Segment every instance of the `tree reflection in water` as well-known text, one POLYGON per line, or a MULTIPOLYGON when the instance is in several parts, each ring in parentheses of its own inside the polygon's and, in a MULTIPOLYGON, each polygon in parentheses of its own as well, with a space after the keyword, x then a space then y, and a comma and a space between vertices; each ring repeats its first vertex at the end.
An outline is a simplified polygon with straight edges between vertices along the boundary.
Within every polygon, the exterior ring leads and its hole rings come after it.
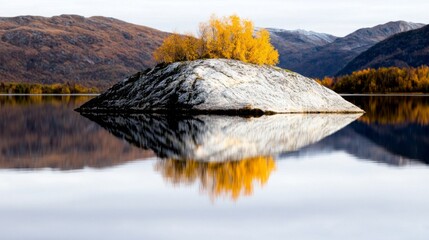
POLYGON ((200 183, 200 188, 202 192, 207 192, 212 199, 224 196, 236 200, 241 196, 249 196, 253 194, 254 185, 258 183, 262 186, 267 182, 273 170, 275 170, 276 164, 272 156, 266 157, 260 156, 251 158, 243 159, 239 161, 215 162, 202 162, 190 160, 176 160, 174 159, 160 160, 155 164, 155 169, 160 172, 166 181, 170 182, 174 185, 200 183))
POLYGON ((367 112, 358 120, 370 124, 374 124, 374 123, 386 125, 387 124, 393 125, 402 124, 413 123, 421 125, 429 125, 429 97, 425 96, 372 96, 368 97, 357 96, 347 97, 345 98, 365 110, 367 112))

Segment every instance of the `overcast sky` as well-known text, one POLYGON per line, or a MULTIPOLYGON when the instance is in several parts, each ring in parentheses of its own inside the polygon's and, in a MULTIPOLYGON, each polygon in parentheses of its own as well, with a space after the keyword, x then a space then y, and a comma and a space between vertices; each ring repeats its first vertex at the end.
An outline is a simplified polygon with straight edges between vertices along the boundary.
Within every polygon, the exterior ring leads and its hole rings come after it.
POLYGON ((372 26, 390 21, 401 20, 424 23, 429 23, 429 0, 322 0, 205 0, 123 0, 119 1, 105 0, 0 0, 0 16, 34 15, 49 16, 64 14, 79 14, 87 17, 97 15, 113 17, 126 21, 167 31, 194 32, 197 28, 199 22, 206 21, 212 13, 220 16, 229 15, 235 13, 242 17, 253 20, 256 26, 289 29, 302 29, 328 33, 339 36, 343 36, 359 28, 372 26))

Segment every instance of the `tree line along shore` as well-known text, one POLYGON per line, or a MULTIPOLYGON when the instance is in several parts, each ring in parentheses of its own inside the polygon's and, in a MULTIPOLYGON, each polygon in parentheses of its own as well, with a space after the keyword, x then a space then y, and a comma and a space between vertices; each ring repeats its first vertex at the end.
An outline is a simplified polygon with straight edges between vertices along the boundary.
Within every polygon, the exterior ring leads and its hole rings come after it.
POLYGON ((339 93, 425 93, 429 92, 429 66, 424 65, 419 67, 409 67, 405 68, 393 67, 383 67, 376 69, 371 68, 362 70, 356 71, 349 75, 334 77, 326 77, 322 79, 315 79, 321 84, 339 93))
POLYGON ((5 94, 82 94, 97 93, 100 91, 95 87, 86 87, 79 84, 73 84, 67 83, 63 84, 59 83, 51 84, 24 83, 8 83, 0 82, 0 93, 5 94))
MULTIPOLYGON (((326 77, 322 79, 316 79, 317 82, 339 93, 425 93, 429 92, 429 66, 421 66, 416 68, 412 67, 404 68, 393 67, 373 69, 366 69, 353 72, 352 74, 338 77, 326 77)), ((79 84, 60 83, 50 84, 22 83, 8 83, 0 82, 0 93, 5 94, 88 94, 101 92, 95 87, 86 87, 79 84)))
MULTIPOLYGON (((316 79, 317 82, 333 90, 338 93, 350 93, 354 94, 363 93, 429 93, 429 66, 412 67, 403 68, 393 67, 384 67, 376 69, 367 69, 356 71, 349 75, 334 77, 325 77, 322 79, 316 79)), ((27 83, 10 83, 0 82, 0 94, 83 94, 100 93, 99 89, 95 87, 87 87, 79 84, 61 83, 49 84, 27 83)))

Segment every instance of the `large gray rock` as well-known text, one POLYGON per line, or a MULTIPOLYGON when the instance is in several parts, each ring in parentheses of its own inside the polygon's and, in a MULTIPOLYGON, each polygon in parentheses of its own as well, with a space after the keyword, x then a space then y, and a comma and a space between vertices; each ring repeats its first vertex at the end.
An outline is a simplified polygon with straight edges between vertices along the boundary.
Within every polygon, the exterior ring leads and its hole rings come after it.
POLYGON ((201 113, 201 112, 270 113, 327 112, 331 113, 342 112, 363 112, 361 109, 348 102, 334 92, 320 85, 313 80, 292 72, 276 67, 248 64, 235 60, 213 59, 184 62, 178 62, 153 68, 142 73, 138 73, 118 83, 104 93, 81 106, 78 111, 127 111, 163 112, 167 111, 201 113))

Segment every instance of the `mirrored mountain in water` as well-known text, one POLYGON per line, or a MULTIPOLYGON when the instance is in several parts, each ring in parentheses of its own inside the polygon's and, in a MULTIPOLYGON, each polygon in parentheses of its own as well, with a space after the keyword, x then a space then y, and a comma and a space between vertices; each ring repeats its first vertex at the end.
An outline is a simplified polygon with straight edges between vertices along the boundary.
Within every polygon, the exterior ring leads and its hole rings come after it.
POLYGON ((375 123, 369 124, 359 120, 352 123, 348 126, 334 134, 312 145, 305 147, 294 153, 285 154, 281 157, 308 155, 316 155, 322 152, 340 151, 344 151, 362 160, 368 160, 391 165, 401 166, 419 163, 429 164, 429 126, 411 123, 407 124, 377 124, 375 123))
POLYGON ((272 156, 284 152, 295 151, 307 145, 314 143, 335 132, 357 119, 362 114, 284 114, 247 118, 235 116, 201 115, 196 116, 145 114, 114 115, 110 114, 82 114, 86 117, 96 122, 117 137, 124 139, 137 146, 146 149, 151 149, 158 157, 166 159, 204 161, 202 162, 213 162, 234 161, 261 156, 272 156))
POLYGON ((0 96, 0 169, 19 169, 30 170, 46 168, 64 170, 74 170, 88 167, 95 168, 105 168, 115 166, 139 159, 143 159, 154 156, 151 151, 144 151, 124 141, 113 136, 95 123, 81 116, 72 110, 77 106, 90 98, 87 97, 53 96, 42 96, 0 96))

